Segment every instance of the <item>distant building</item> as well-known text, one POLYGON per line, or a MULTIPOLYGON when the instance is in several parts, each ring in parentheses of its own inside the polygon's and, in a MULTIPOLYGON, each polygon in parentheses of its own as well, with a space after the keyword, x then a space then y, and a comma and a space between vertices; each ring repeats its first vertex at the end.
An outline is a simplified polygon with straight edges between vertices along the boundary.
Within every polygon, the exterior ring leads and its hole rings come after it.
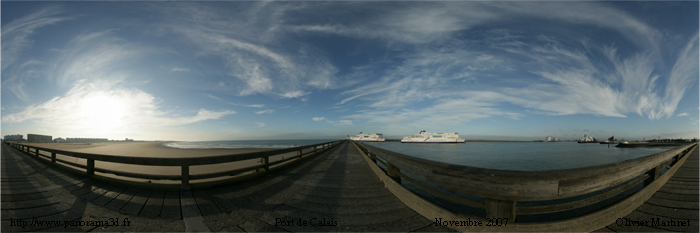
POLYGON ((125 141, 130 142, 128 141, 133 142, 133 139, 125 138, 125 141))
POLYGON ((65 142, 66 140, 60 137, 55 139, 52 141, 59 143, 65 142))
POLYGON ((552 142, 553 141, 551 136, 547 136, 546 138, 546 142, 552 142))
POLYGON ((4 137, 4 141, 13 141, 18 142, 23 140, 23 135, 19 134, 15 135, 5 135, 4 137))
POLYGON ((110 141, 106 138, 66 138, 66 142, 73 143, 79 142, 83 143, 88 142, 90 143, 95 142, 106 142, 110 141))
POLYGON ((46 135, 31 134, 27 134, 27 140, 31 142, 52 142, 52 136, 46 135))

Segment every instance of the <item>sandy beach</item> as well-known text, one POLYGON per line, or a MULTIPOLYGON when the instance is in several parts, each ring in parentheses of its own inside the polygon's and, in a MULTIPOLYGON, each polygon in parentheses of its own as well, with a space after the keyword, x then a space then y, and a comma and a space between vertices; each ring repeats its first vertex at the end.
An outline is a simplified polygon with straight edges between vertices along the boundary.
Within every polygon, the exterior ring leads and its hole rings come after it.
MULTIPOLYGON (((221 155, 240 154, 253 152, 275 150, 273 149, 251 148, 221 149, 184 149, 167 147, 162 145, 165 142, 103 142, 99 143, 27 143, 27 145, 62 150, 77 152, 123 156, 142 157, 169 157, 173 158, 190 157, 200 157, 221 155)), ((95 161, 95 167, 100 168, 146 174, 180 175, 181 169, 179 166, 147 166, 123 164, 95 161)), ((190 174, 200 174, 217 172, 236 169, 258 165, 259 159, 248 160, 228 163, 210 165, 190 166, 190 174)), ((57 158, 85 165, 87 160, 65 156, 58 154, 57 158)), ((270 157, 270 163, 288 157, 297 155, 293 152, 270 157)), ((179 183, 179 181, 160 181, 154 180, 151 182, 164 183, 179 183)), ((42 152, 42 154, 50 155, 50 153, 42 152)), ((110 174, 105 174, 108 176, 117 177, 110 174)))

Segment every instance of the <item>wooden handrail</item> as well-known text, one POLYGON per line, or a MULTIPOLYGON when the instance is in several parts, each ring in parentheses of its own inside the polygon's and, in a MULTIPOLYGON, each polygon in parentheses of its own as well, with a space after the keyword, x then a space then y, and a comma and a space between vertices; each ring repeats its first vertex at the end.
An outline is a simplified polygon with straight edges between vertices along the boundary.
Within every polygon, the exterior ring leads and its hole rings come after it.
POLYGON ((85 169, 88 176, 94 175, 94 172, 109 173, 124 177, 148 179, 181 180, 181 188, 186 190, 190 188, 190 181, 193 180, 203 179, 234 175, 250 171, 268 172, 271 166, 280 164, 293 159, 301 159, 304 155, 316 154, 329 149, 339 144, 345 140, 334 141, 302 146, 268 151, 237 154, 222 155, 198 157, 188 157, 170 158, 139 156, 125 156, 85 153, 75 152, 28 145, 20 143, 6 142, 12 147, 30 154, 43 157, 50 157, 40 154, 40 150, 51 153, 50 161, 54 164, 58 162, 85 169), (127 172, 94 167, 96 161, 136 165, 159 166, 181 166, 181 175, 161 175, 127 172), (216 164, 248 160, 251 159, 260 159, 262 164, 232 170, 201 174, 191 175, 189 171, 190 166, 216 164), (87 159, 86 165, 82 165, 64 160, 55 158, 57 154, 77 158, 87 159), (278 161, 270 162, 268 157, 296 151, 296 155, 278 161), (303 150, 313 148, 313 151, 304 153, 303 150), (317 149, 320 145, 321 149, 317 149), (29 151, 33 149, 33 153, 29 151))
POLYGON ((381 163, 386 167, 385 174, 400 184, 402 178, 436 197, 473 207, 486 209, 486 218, 502 217, 514 220, 517 214, 537 214, 559 212, 592 205, 608 199, 629 189, 642 182, 647 185, 659 177, 659 172, 668 165, 672 166, 699 144, 695 143, 658 153, 624 161, 608 164, 580 168, 540 171, 516 171, 482 168, 451 164, 419 158, 386 150, 362 143, 353 143, 375 163, 381 163), (517 201, 543 201, 574 197, 579 197, 584 195, 589 195, 569 202, 550 205, 532 206, 516 206, 517 201), (431 184, 445 190, 481 197, 485 202, 477 202, 438 191, 420 182, 431 184), (408 176, 417 177, 420 181, 408 176))

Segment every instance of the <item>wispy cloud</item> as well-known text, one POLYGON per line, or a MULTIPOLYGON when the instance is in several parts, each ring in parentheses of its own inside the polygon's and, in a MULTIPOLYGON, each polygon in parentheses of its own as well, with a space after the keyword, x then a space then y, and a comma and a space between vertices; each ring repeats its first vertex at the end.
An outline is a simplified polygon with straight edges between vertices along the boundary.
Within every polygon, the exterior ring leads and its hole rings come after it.
POLYGON ((60 17, 55 15, 62 13, 61 9, 57 7, 49 7, 34 13, 10 22, 9 22, 2 26, 2 70, 14 63, 17 58, 28 48, 31 47, 34 41, 30 38, 38 28, 57 23, 69 19, 68 17, 60 17))
POLYGON ((269 29, 276 28, 281 21, 268 19, 279 17, 278 10, 283 4, 278 4, 273 8, 267 9, 266 4, 239 4, 244 8, 253 9, 260 14, 253 17, 246 17, 228 12, 220 11, 204 5, 192 5, 188 4, 189 8, 167 9, 162 11, 166 18, 172 19, 171 23, 167 24, 168 31, 185 39, 180 42, 198 47, 196 54, 218 57, 223 61, 228 69, 226 74, 229 78, 218 82, 218 87, 232 89, 242 96, 258 94, 263 94, 285 98, 301 98, 311 90, 333 88, 335 81, 334 74, 338 71, 323 54, 314 50, 314 48, 299 41, 290 40, 289 37, 269 37, 269 31, 259 29, 269 29), (288 45, 283 47, 273 46, 276 42, 288 45), (249 25, 260 24, 260 28, 249 25))
POLYGON ((675 111, 686 90, 692 86, 690 84, 697 83, 699 73, 698 66, 700 66, 699 51, 698 45, 699 41, 699 36, 697 30, 694 34, 695 36, 689 40, 685 47, 681 50, 678 57, 671 71, 669 79, 665 89, 665 94, 663 98, 663 103, 659 112, 659 117, 670 117, 675 111))
POLYGON ((210 98, 222 101, 222 99, 218 97, 214 96, 210 94, 206 94, 204 95, 210 98))
POLYGON ((107 81, 111 82, 128 81, 143 81, 136 78, 140 67, 144 65, 142 59, 150 55, 155 53, 154 48, 140 46, 134 43, 127 42, 114 35, 114 29, 96 32, 79 35, 69 42, 68 49, 61 54, 62 59, 57 59, 53 61, 49 72, 56 78, 55 82, 63 86, 72 86, 76 81, 83 80, 90 82, 97 81, 107 81), (123 67, 129 67, 129 69, 123 69, 123 67))
POLYGON ((174 67, 170 69, 172 70, 170 71, 175 72, 188 72, 191 70, 188 68, 174 67))
POLYGON ((242 106, 249 107, 258 108, 262 108, 266 105, 262 104, 255 104, 251 105, 244 105, 242 106))
POLYGON ((275 111, 272 109, 265 109, 267 110, 258 111, 254 112, 259 115, 262 114, 271 114, 275 111))
MULTIPOLYGON (((545 114, 556 115, 588 114, 613 117, 626 117, 630 112, 653 119, 671 116, 686 89, 697 75, 697 35, 683 50, 671 74, 664 74, 657 69, 660 58, 654 53, 640 52, 620 56, 613 46, 596 47, 582 42, 579 48, 586 47, 585 51, 573 46, 565 46, 557 39, 539 36, 533 40, 542 42, 534 44, 528 35, 514 35, 506 32, 508 39, 492 45, 492 49, 447 46, 438 52, 431 50, 412 54, 406 58, 402 64, 391 69, 379 79, 343 92, 344 98, 337 104, 342 105, 352 101, 360 103, 376 112, 380 110, 389 110, 386 116, 365 113, 348 115, 348 118, 389 122, 394 119, 418 122, 426 115, 422 112, 430 112, 437 116, 445 114, 466 120, 495 116, 500 116, 517 119, 523 114, 504 109, 504 105, 513 104, 545 114), (480 103, 475 106, 468 104, 450 111, 438 111, 438 107, 457 100, 467 103, 480 103), (666 86, 667 90, 662 94, 657 86, 666 86), (659 79, 662 75, 673 76, 677 78, 659 79), (464 108, 469 108, 477 111, 460 111, 464 108), (488 85, 495 81, 497 85, 488 85), (528 43, 533 45, 521 46, 528 43)), ((478 39, 471 42, 480 45, 478 39)))
POLYGON ((689 116, 689 114, 684 112, 685 113, 681 113, 676 116, 680 117, 685 116, 689 116))
POLYGON ((333 121, 329 120, 324 117, 314 117, 311 119, 317 122, 324 122, 332 124, 338 126, 342 126, 353 125, 353 124, 352 120, 343 120, 333 121))

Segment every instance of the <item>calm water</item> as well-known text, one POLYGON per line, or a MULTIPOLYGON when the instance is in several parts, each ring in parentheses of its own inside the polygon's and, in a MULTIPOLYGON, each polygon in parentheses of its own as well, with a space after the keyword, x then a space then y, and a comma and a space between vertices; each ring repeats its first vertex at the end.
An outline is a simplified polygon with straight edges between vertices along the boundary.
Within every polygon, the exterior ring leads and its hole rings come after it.
MULTIPOLYGON (((591 166, 622 161, 660 152, 667 150, 658 148, 617 148, 611 145, 608 149, 608 145, 589 143, 581 144, 574 142, 555 142, 551 143, 539 142, 471 142, 455 144, 423 144, 392 142, 366 142, 367 144, 400 153, 422 158, 449 163, 486 168, 509 170, 521 170, 525 171, 563 169, 591 166)), ((201 149, 214 148, 267 148, 274 149, 287 148, 333 141, 328 139, 308 139, 304 140, 241 140, 221 141, 173 142, 163 144, 168 147, 201 149)))
POLYGON ((508 170, 532 171, 539 170, 565 169, 598 165, 622 161, 669 150, 657 148, 619 148, 609 145, 595 143, 557 142, 472 142, 453 144, 425 144, 390 142, 365 142, 370 145, 408 155, 448 163, 485 168, 508 170))
POLYGON ((333 141, 336 140, 322 139, 306 139, 302 140, 240 140, 218 141, 209 141, 187 142, 175 142, 165 143, 162 145, 175 148, 198 149, 214 149, 212 148, 223 149, 248 148, 263 148, 278 149, 309 145, 333 141))

